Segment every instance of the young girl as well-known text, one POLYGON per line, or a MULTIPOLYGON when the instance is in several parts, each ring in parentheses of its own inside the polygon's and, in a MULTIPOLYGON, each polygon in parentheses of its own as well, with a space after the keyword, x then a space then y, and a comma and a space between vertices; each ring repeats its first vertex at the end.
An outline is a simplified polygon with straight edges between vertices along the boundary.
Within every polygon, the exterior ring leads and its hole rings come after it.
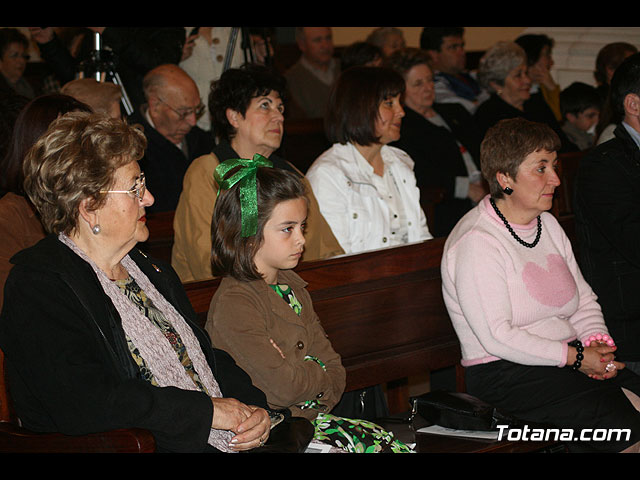
POLYGON ((345 371, 314 311, 309 293, 305 289, 306 284, 292 269, 297 265, 304 248, 304 234, 308 204, 304 185, 299 176, 294 173, 271 167, 267 159, 252 160, 227 160, 216 169, 216 178, 222 192, 217 200, 212 223, 212 267, 214 275, 223 277, 210 306, 206 327, 216 347, 226 350, 251 377, 254 384, 266 394, 269 405, 275 409, 290 408, 292 415, 308 418, 315 426, 315 440, 352 452, 376 452, 380 451, 407 452, 411 450, 377 425, 370 422, 332 416, 329 412, 339 402, 345 387, 345 371))

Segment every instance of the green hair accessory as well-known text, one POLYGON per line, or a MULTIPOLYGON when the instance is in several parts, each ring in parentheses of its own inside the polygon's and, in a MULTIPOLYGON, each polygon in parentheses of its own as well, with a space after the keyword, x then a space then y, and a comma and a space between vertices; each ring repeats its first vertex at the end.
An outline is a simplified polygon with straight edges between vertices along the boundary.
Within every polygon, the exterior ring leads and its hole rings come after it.
POLYGON ((242 237, 247 237, 255 235, 257 231, 258 208, 257 203, 257 195, 256 172, 259 167, 266 167, 273 168, 272 162, 265 157, 256 153, 252 159, 230 159, 223 162, 216 167, 214 174, 214 178, 219 185, 218 196, 221 190, 228 190, 239 182, 242 229, 241 232, 242 237), (224 178, 227 173, 237 167, 241 167, 233 174, 228 178, 224 178))

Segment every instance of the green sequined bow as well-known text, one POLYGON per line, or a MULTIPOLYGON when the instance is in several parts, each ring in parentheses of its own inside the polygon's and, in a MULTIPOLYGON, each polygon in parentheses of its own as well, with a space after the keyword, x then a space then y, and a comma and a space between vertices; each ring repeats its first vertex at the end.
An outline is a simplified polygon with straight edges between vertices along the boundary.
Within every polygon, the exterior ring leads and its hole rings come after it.
POLYGON ((257 232, 257 221, 258 215, 257 196, 256 173, 258 167, 273 167, 272 162, 260 154, 255 154, 252 159, 230 159, 223 162, 215 168, 214 177, 219 186, 218 195, 222 189, 227 190, 239 182, 240 194, 240 202, 242 217, 242 228, 241 233, 242 237, 254 236, 257 232), (226 179, 224 178, 227 173, 237 167, 243 167, 226 179))

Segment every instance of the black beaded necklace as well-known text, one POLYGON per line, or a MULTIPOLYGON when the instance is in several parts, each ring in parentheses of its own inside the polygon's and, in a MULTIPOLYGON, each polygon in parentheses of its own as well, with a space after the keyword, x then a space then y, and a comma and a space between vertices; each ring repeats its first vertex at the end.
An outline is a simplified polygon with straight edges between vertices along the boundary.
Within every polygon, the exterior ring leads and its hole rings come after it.
POLYGON ((532 243, 528 243, 521 239, 515 232, 504 216, 498 208, 493 198, 489 198, 490 202, 493 208, 498 216, 503 222, 508 230, 515 239, 517 241, 522 245, 528 248, 532 248, 537 245, 541 237, 542 227, 540 215, 537 216, 537 233, 535 238, 532 243))

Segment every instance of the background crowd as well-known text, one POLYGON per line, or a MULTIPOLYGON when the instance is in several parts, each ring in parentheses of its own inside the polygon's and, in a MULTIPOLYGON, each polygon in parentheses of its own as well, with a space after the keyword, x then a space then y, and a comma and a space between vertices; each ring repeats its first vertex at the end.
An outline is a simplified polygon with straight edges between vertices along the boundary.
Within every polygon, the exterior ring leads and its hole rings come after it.
MULTIPOLYGON (((640 281, 640 257, 636 233, 640 232, 640 60, 634 44, 610 42, 594 58, 594 85, 576 81, 562 89, 552 75, 554 38, 529 33, 491 45, 472 69, 468 68, 464 27, 424 27, 417 47, 408 47, 401 29, 381 26, 361 41, 336 49, 330 27, 296 27, 295 38, 300 55, 284 69, 279 61, 273 29, 218 27, 133 28, 127 27, 29 28, 30 38, 14 28, 0 28, 0 149, 0 290, 0 342, 14 376, 16 399, 32 428, 79 432, 95 427, 141 426, 155 431, 164 450, 245 450, 264 445, 273 418, 294 414, 315 421, 317 439, 321 439, 321 421, 343 422, 344 416, 322 417, 287 386, 305 384, 305 394, 327 390, 326 407, 339 413, 345 372, 318 324, 302 280, 285 269, 277 242, 272 253, 264 251, 271 222, 288 207, 299 236, 289 242, 289 270, 297 263, 447 237, 442 267, 444 299, 460 342, 470 392, 525 419, 565 426, 634 426, 630 442, 605 446, 614 452, 636 448, 640 441, 639 415, 640 305, 634 292, 640 281), (275 174, 253 173, 259 209, 274 199, 256 233, 229 233, 235 188, 222 186, 221 168, 240 159, 244 168, 271 168, 275 174), (584 155, 576 180, 576 226, 581 247, 579 257, 550 210, 559 179, 556 172, 559 155, 572 152, 584 155), (131 251, 147 239, 146 214, 174 213, 174 241, 170 264, 157 265, 131 251), (213 300, 206 332, 196 326, 180 283, 211 278, 224 275, 224 287, 213 300), (299 165, 282 149, 290 125, 321 124, 326 149, 299 165), (291 335, 274 317, 267 296, 285 298, 296 314, 286 321, 307 330, 309 354, 279 348, 276 342, 291 335), (61 349, 74 350, 110 379, 101 383, 75 361, 54 360, 61 349), (90 407, 61 405, 54 381, 66 382, 77 399, 101 399, 90 407), (37 76, 26 74, 30 42, 37 44, 43 67, 37 76), (293 379, 277 386, 264 369, 270 364, 291 369, 293 379), (154 349, 158 331, 179 341, 163 351, 154 349), (109 329, 108 348, 92 349, 89 341, 109 329), (224 269, 214 260, 236 250, 237 264, 224 269), (260 267, 257 278, 237 273, 246 261, 260 267), (252 358, 243 350, 254 342, 264 348, 264 358, 252 358), (51 410, 41 408, 29 393, 35 383, 51 410), (88 326, 81 306, 99 297, 89 310, 99 321, 88 326), (255 306, 237 320, 230 318, 240 303, 255 306), (152 320, 154 327, 138 330, 135 323, 141 315, 152 320), (43 347, 46 334, 56 336, 56 347, 43 347), (167 415, 178 415, 183 422, 167 427, 167 415), (52 307, 53 294, 73 301, 52 307), (290 184, 289 193, 278 193, 277 183, 290 184)), ((371 444, 375 450, 384 441, 404 452, 382 433, 371 444)))

